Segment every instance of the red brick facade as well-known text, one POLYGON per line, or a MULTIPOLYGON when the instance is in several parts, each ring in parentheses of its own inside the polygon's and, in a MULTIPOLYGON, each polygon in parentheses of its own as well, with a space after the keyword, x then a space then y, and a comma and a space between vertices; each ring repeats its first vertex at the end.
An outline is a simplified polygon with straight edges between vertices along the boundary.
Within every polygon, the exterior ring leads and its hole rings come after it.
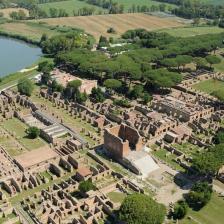
POLYGON ((142 149, 142 140, 137 130, 133 128, 123 124, 110 128, 112 129, 106 129, 104 135, 104 146, 108 151, 114 159, 121 159, 125 156, 127 156, 130 152, 132 150, 138 151, 142 149))

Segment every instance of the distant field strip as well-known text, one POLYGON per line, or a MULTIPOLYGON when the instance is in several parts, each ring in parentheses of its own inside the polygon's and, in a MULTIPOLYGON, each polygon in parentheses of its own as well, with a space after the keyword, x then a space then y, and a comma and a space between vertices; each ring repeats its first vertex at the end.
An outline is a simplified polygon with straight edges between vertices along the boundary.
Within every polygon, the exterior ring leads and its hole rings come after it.
MULTIPOLYGON (((160 2, 159 2, 151 0, 114 0, 114 2, 118 2, 120 4, 124 5, 124 8, 126 12, 131 8, 134 4, 137 9, 137 6, 146 6, 150 8, 152 5, 157 6, 163 3, 160 2)), ((164 3, 167 7, 173 8, 177 7, 173 4, 164 3)))
POLYGON ((184 25, 183 23, 179 22, 172 18, 161 18, 144 14, 138 13, 133 14, 126 14, 106 15, 84 16, 73 17, 57 18, 44 19, 40 20, 52 25, 59 25, 63 26, 64 25, 84 29, 88 33, 92 34, 95 38, 99 38, 100 35, 111 36, 111 35, 107 33, 108 28, 113 27, 117 33, 119 35, 130 29, 143 28, 149 30, 163 29, 164 28, 179 27, 184 25))
POLYGON ((0 24, 0 30, 4 31, 8 33, 22 35, 34 40, 40 40, 41 37, 43 33, 47 34, 48 36, 52 36, 57 34, 57 32, 46 27, 40 25, 36 23, 22 22, 11 22, 13 23, 8 23, 0 24))
POLYGON ((182 37, 188 37, 198 35, 208 34, 213 33, 219 33, 224 32, 224 29, 216 26, 201 26, 203 27, 198 26, 192 27, 192 26, 190 27, 181 27, 169 29, 163 29, 159 31, 161 32, 165 32, 173 36, 182 37))
POLYGON ((41 4, 39 4, 39 7, 47 13, 49 13, 49 9, 52 8, 63 9, 70 15, 68 16, 72 16, 75 14, 72 12, 78 12, 78 10, 84 7, 94 8, 95 10, 95 14, 99 14, 99 11, 104 12, 102 11, 106 11, 103 8, 91 5, 83 1, 75 0, 66 0, 68 1, 54 2, 47 3, 41 4))

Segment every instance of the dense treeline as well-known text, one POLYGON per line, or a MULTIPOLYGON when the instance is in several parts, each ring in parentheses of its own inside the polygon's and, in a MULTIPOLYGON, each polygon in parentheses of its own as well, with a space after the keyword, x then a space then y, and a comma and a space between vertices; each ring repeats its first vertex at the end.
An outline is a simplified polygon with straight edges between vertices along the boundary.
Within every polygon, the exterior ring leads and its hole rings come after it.
POLYGON ((20 10, 18 11, 14 11, 10 13, 10 17, 15 20, 22 20, 26 19, 27 16, 25 12, 23 11, 25 10, 20 10))
MULTIPOLYGON (((99 80, 99 82, 110 90, 116 91, 124 94, 131 99, 136 99, 140 97, 143 99, 150 100, 150 96, 148 94, 175 86, 182 80, 181 72, 184 71, 186 65, 193 62, 198 68, 205 67, 211 70, 213 64, 217 63, 216 56, 210 54, 211 51, 215 51, 219 47, 223 47, 224 34, 219 34, 203 35, 195 37, 185 38, 176 38, 164 33, 151 33, 144 30, 140 29, 126 32, 122 37, 132 43, 125 45, 131 50, 121 53, 113 54, 109 59, 106 55, 99 51, 93 52, 86 49, 78 49, 71 51, 58 53, 55 58, 56 65, 65 67, 70 71, 76 71, 82 76, 99 80), (132 44, 134 47, 131 49, 132 44)), ((100 40, 107 47, 106 38, 100 38, 100 40)), ((127 102, 118 102, 122 104, 127 102)))
MULTIPOLYGON (((78 0, 81 1, 85 1, 86 3, 107 9, 109 14, 113 14, 124 13, 124 6, 123 4, 119 4, 119 1, 115 0, 116 1, 106 0, 78 0)), ((159 11, 163 12, 167 10, 167 8, 169 12, 171 10, 170 6, 168 9, 167 6, 165 4, 155 5, 151 5, 150 7, 146 5, 142 5, 134 4, 126 11, 130 13, 145 12, 152 12, 159 11)))
POLYGON ((213 146, 209 150, 202 153, 195 158, 194 157, 193 163, 193 167, 196 171, 202 175, 207 177, 209 179, 218 175, 219 170, 221 169, 224 163, 224 143, 213 146))
POLYGON ((124 6, 123 4, 119 4, 116 2, 114 2, 110 0, 102 0, 104 1, 98 0, 78 0, 80 1, 84 1, 89 4, 101 7, 105 9, 107 9, 109 14, 114 14, 123 13, 124 11, 124 6))
POLYGON ((215 5, 206 3, 196 0, 156 0, 156 1, 168 3, 170 3, 180 6, 172 10, 172 13, 178 16, 190 19, 195 18, 201 18, 199 17, 211 19, 223 18, 224 14, 224 6, 222 5, 215 5))
MULTIPOLYGON (((43 4, 51 2, 66 1, 64 0, 17 0, 13 1, 13 6, 9 0, 9 2, 5 0, 0 0, 0 8, 11 7, 11 6, 16 7, 23 7, 29 11, 29 19, 48 18, 66 17, 70 14, 64 9, 52 7, 47 11, 40 8, 38 4, 43 4)), ((116 1, 104 0, 103 1, 99 0, 78 0, 81 1, 85 1, 89 6, 85 6, 73 11, 73 16, 85 16, 89 15, 106 13, 113 14, 124 13, 124 5, 116 1), (97 6, 103 9, 96 12, 96 8, 92 7, 91 5, 97 6)), ((172 7, 168 7, 164 4, 147 6, 148 5, 136 5, 134 4, 126 11, 130 13, 143 12, 167 11, 171 11, 172 7)), ((28 17, 20 16, 17 12, 13 12, 11 18, 18 20, 28 19, 28 17)))
POLYGON ((68 1, 66 0, 38 0, 38 3, 41 4, 48 3, 57 2, 68 1))
POLYGON ((92 37, 83 33, 82 32, 73 30, 73 31, 63 34, 54 36, 50 38, 49 38, 45 35, 43 35, 41 39, 40 44, 42 48, 43 53, 48 54, 54 55, 58 53, 59 52, 64 52, 73 50, 75 48, 86 48, 91 49, 93 44, 92 37))
MULTIPOLYGON (((18 1, 22 1, 20 0, 0 0, 0 8, 2 8, 15 7, 18 1)), ((23 0, 26 1, 28 0, 23 0)))

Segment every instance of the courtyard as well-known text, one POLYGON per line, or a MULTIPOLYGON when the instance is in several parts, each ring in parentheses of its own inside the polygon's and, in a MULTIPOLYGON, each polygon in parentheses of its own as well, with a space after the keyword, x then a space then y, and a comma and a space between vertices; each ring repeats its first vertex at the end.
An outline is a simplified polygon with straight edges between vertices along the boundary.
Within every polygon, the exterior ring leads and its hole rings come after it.
MULTIPOLYGON (((23 123, 18 119, 17 118, 13 118, 11 119, 10 119, 3 121, 1 125, 3 129, 5 129, 18 143, 28 151, 34 150, 44 146, 47 144, 44 140, 40 138, 32 139, 28 138, 26 131, 26 129, 29 127, 23 123)), ((12 154, 12 156, 13 156, 19 153, 14 150, 10 150, 12 154)), ((12 143, 9 143, 9 147, 11 144, 12 143)), ((5 144, 6 146, 7 149, 7 144, 5 144)))

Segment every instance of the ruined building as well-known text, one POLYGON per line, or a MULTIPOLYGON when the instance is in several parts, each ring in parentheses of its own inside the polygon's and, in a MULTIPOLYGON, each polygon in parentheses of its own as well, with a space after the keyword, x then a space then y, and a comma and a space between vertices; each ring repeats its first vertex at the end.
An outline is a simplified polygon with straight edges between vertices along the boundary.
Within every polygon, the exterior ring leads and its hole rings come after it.
POLYGON ((113 158, 118 160, 121 159, 129 154, 132 150, 134 151, 138 151, 142 150, 142 141, 141 137, 138 132, 138 131, 131 127, 124 124, 122 124, 113 127, 109 129, 105 129, 104 140, 104 145, 113 158))

